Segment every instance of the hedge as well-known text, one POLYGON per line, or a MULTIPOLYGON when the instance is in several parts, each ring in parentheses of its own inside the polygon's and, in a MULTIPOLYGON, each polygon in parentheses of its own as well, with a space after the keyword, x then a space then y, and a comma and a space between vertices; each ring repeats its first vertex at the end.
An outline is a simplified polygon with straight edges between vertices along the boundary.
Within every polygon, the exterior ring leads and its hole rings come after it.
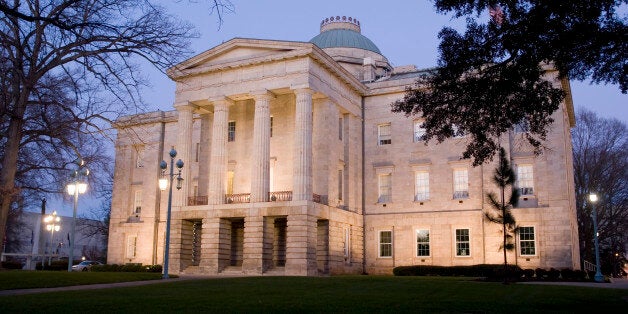
MULTIPOLYGON (((488 280, 504 280, 504 265, 500 264, 479 264, 468 266, 433 266, 429 265, 401 266, 393 268, 393 274, 396 276, 453 276, 476 277, 482 277, 488 280)), ((593 275, 581 270, 563 269, 560 270, 552 268, 548 270, 542 268, 532 269, 522 269, 516 265, 508 265, 508 280, 511 281, 576 281, 585 281, 593 279, 593 275)))

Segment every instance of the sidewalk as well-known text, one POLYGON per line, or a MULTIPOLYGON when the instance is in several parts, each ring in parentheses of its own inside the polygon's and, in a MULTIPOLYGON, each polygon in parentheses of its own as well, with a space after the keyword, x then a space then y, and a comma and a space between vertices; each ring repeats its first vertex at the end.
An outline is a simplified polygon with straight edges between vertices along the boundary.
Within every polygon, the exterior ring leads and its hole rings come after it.
POLYGON ((519 284, 528 284, 549 285, 573 286, 588 287, 601 288, 624 289, 628 289, 628 279, 624 278, 611 278, 611 283, 582 282, 522 282, 519 284))
POLYGON ((100 284, 84 285, 69 286, 49 288, 18 289, 10 290, 4 290, 0 291, 0 297, 4 296, 21 295, 54 292, 63 291, 90 290, 99 289, 115 288, 120 287, 132 287, 153 284, 171 282, 184 280, 192 278, 183 278, 179 277, 179 278, 162 279, 139 281, 100 284))

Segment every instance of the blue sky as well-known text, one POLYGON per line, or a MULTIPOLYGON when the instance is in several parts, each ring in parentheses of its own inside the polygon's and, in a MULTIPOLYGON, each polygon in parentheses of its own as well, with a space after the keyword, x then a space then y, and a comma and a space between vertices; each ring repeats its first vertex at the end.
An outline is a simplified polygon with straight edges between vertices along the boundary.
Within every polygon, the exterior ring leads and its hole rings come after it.
MULTIPOLYGON (((192 42, 192 48, 195 53, 200 53, 235 37, 303 41, 308 41, 319 33, 319 26, 322 19, 332 16, 350 16, 356 18, 361 22, 362 34, 371 39, 394 66, 413 64, 421 68, 435 67, 437 59, 438 33, 443 26, 461 28, 465 21, 436 13, 432 2, 427 0, 411 1, 392 0, 388 1, 330 1, 326 0, 308 1, 281 0, 263 1, 250 1, 232 0, 236 12, 225 15, 222 26, 218 30, 218 20, 215 14, 209 15, 210 0, 162 0, 157 2, 165 6, 170 13, 193 24, 201 36, 192 42)), ((587 82, 572 81, 573 100, 576 107, 586 107, 605 117, 615 117, 628 124, 628 95, 621 94, 617 86, 591 85, 587 82)), ((150 109, 171 110, 174 99, 174 84, 162 73, 146 67, 147 74, 153 85, 143 96, 150 109)), ((486 12, 480 18, 488 18, 486 12)))

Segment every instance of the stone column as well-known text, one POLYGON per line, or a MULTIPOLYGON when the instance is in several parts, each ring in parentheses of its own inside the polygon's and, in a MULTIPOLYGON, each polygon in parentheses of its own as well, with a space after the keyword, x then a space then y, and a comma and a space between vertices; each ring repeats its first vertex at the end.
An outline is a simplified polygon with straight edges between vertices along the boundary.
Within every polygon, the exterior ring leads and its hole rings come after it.
POLYGON ((259 93, 254 93, 255 104, 254 127, 253 134, 252 161, 251 165, 252 169, 251 180, 251 202, 268 202, 268 197, 270 180, 269 182, 270 142, 270 109, 269 111, 270 102, 273 97, 267 90, 259 93))
POLYGON ((261 275, 263 271, 263 257, 264 235, 264 223, 265 225, 264 217, 260 215, 250 216, 245 217, 244 232, 243 254, 242 271, 246 274, 250 274, 261 275))
POLYGON ((207 196, 209 189, 210 160, 211 135, 213 115, 210 113, 205 113, 201 115, 201 122, 199 156, 198 160, 199 164, 198 185, 198 196, 207 196))
MULTIPOLYGON (((191 158, 193 118, 193 113, 195 106, 186 103, 184 104, 175 104, 175 107, 178 112, 178 121, 177 126, 178 130, 177 145, 175 148, 177 152, 177 156, 175 158, 175 162, 180 159, 184 162, 184 167, 182 171, 183 184, 181 190, 175 193, 173 205, 176 206, 187 206, 187 199, 189 195, 190 178, 192 161, 191 158)), ((167 153, 170 149, 165 149, 167 153)), ((177 169, 174 169, 176 174, 177 169)))
POLYGON ((214 119, 212 129, 209 181, 208 204, 224 204, 224 199, 226 182, 225 182, 227 166, 227 142, 228 124, 229 106, 234 103, 226 97, 223 97, 214 101, 214 119))
POLYGON ((201 245, 201 260, 199 266, 201 273, 215 275, 220 271, 219 263, 220 253, 220 236, 222 231, 220 218, 204 218, 202 222, 201 245))
POLYGON ((299 88, 294 90, 296 97, 296 103, 295 124, 294 131, 295 135, 293 161, 293 200, 312 200, 312 105, 312 99, 313 91, 308 88, 299 88))
POLYGON ((317 221, 316 217, 305 214, 299 214, 295 215, 288 215, 287 220, 287 239, 286 256, 285 275, 309 276, 317 274, 317 257, 316 253, 317 241, 317 221))

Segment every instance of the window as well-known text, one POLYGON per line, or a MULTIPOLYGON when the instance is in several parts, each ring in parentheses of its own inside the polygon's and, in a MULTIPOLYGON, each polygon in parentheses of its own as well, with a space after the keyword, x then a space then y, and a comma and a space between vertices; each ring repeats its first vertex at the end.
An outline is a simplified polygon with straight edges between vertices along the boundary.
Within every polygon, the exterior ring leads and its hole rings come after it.
POLYGON ((378 177, 378 202, 381 203, 391 202, 392 197, 391 196, 392 191, 391 186, 391 179, 392 175, 390 173, 386 174, 380 174, 378 177))
POLYGON ((418 229, 420 230, 416 230, 417 256, 419 257, 423 257, 430 256, 430 247, 429 230, 427 229, 418 229))
POLYGON ((198 162, 199 161, 200 151, 200 143, 196 143, 195 148, 196 146, 195 155, 195 162, 198 162))
POLYGON ((425 140, 425 137, 426 129, 422 127, 423 121, 417 120, 415 120, 414 123, 414 142, 420 142, 425 140))
POLYGON ((227 172, 227 181, 226 194, 230 194, 229 195, 233 194, 234 180, 234 171, 231 171, 231 170, 227 172))
POLYGON ((339 118, 338 127, 338 134, 339 140, 343 140, 343 117, 339 118))
POLYGON ((351 254, 351 232, 350 228, 345 228, 344 230, 345 235, 344 244, 344 255, 345 261, 350 262, 351 254))
POLYGON ((533 165, 528 164, 517 165, 517 181, 516 185, 519 189, 520 195, 524 196, 533 195, 534 193, 533 165))
POLYGON ((469 229, 457 229, 455 230, 456 238, 456 256, 470 256, 470 240, 469 229))
POLYGON ((137 147, 136 148, 136 168, 143 168, 144 166, 144 156, 145 150, 144 152, 144 147, 139 146, 137 147))
POLYGON ((535 240, 534 227, 529 226, 527 227, 519 227, 519 239, 520 255, 535 255, 535 240))
POLYGON ((235 141, 236 127, 236 122, 234 121, 229 121, 228 124, 228 142, 233 142, 235 141))
POLYGON ((385 123, 387 124, 382 124, 378 125, 378 145, 387 145, 392 143, 391 138, 391 124, 389 123, 385 123))
POLYGON ((425 171, 415 171, 415 201, 423 201, 428 200, 430 196, 429 193, 429 172, 425 171))
POLYGON ((468 169, 455 169, 453 173, 454 184, 454 188, 453 199, 465 199, 469 197, 468 184, 468 169))
POLYGON ((343 170, 338 170, 338 199, 341 200, 343 199, 343 170))
POLYGON ((454 124, 452 125, 453 137, 456 138, 461 138, 465 136, 465 135, 460 129, 458 125, 454 124))
POLYGON ((515 133, 525 133, 529 132, 529 123, 528 121, 524 119, 515 125, 514 128, 515 133))
POLYGON ((136 255, 137 240, 137 236, 133 235, 132 236, 128 236, 127 241, 127 247, 126 254, 126 258, 134 258, 136 255))
POLYGON ((134 194, 134 207, 133 213, 136 214, 140 214, 141 212, 142 195, 142 191, 141 190, 137 190, 134 194))
POLYGON ((380 231, 379 236, 379 257, 392 257, 392 251, 393 247, 392 238, 392 231, 388 230, 386 231, 380 231))
POLYGON ((274 136, 273 135, 273 116, 271 116, 270 119, 270 137, 274 136))

